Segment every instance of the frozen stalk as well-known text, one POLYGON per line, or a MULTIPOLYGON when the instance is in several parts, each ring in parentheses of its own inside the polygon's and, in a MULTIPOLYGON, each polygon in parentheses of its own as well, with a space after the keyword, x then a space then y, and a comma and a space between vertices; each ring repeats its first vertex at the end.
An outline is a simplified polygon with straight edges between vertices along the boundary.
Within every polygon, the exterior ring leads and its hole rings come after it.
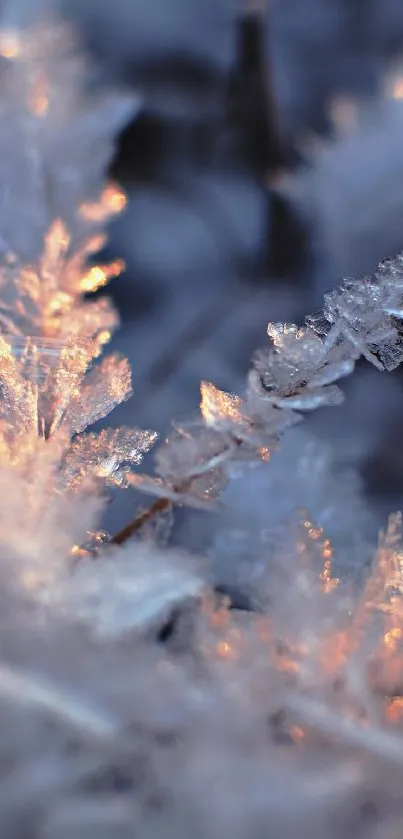
POLYGON ((48 680, 35 674, 13 668, 2 662, 0 666, 0 697, 10 702, 25 706, 30 710, 36 709, 45 712, 69 727, 77 730, 81 735, 105 739, 111 738, 118 733, 118 726, 113 717, 92 706, 82 698, 62 689, 48 680))
MULTIPOLYGON (((227 481, 234 463, 268 460, 285 430, 301 420, 304 414, 321 407, 341 404, 345 396, 336 382, 353 372, 357 360, 362 356, 380 370, 392 371, 403 361, 403 346, 400 323, 403 319, 403 257, 399 255, 396 259, 381 263, 373 277, 356 281, 346 280, 337 288, 325 295, 324 311, 306 317, 306 326, 300 327, 294 324, 268 323, 270 347, 256 353, 243 397, 227 394, 206 381, 201 386, 201 417, 199 421, 175 426, 172 435, 157 452, 157 478, 135 475, 131 479, 135 486, 171 501, 197 506, 217 495, 227 481)), ((119 542, 142 526, 136 517, 125 531, 115 536, 119 542)), ((156 515, 160 509, 154 505, 156 515)))

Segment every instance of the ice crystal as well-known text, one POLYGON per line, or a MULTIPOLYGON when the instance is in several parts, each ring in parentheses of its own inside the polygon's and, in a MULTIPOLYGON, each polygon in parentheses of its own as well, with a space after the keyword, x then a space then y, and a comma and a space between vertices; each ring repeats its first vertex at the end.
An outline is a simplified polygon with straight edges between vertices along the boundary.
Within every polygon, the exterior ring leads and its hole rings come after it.
POLYGON ((59 427, 67 428, 72 435, 84 430, 88 425, 108 414, 115 406, 131 396, 131 382, 130 369, 127 361, 116 356, 106 357, 99 365, 95 365, 86 376, 94 350, 92 341, 69 342, 61 343, 52 339, 18 338, 8 336, 0 339, 0 416, 22 431, 28 428, 33 429, 46 438, 53 435, 59 427))
MULTIPOLYGON (((96 494, 100 483, 126 486, 131 467, 138 464, 155 439, 153 432, 124 429, 81 437, 82 432, 131 395, 130 364, 115 354, 95 362, 118 320, 107 298, 87 299, 87 295, 101 288, 124 267, 121 259, 105 266, 91 263, 105 241, 104 229, 110 218, 124 209, 126 198, 114 184, 103 185, 105 170, 113 149, 113 135, 133 112, 134 100, 126 95, 99 93, 89 79, 92 71, 68 26, 48 18, 45 22, 36 21, 27 28, 10 19, 0 31, 0 111, 9 127, 1 142, 3 166, 0 170, 0 195, 8 198, 0 229, 1 262, 0 267, 0 376, 1 466, 8 470, 13 462, 19 482, 27 481, 35 494, 35 480, 42 495, 32 507, 31 527, 50 503, 51 477, 43 484, 32 465, 43 460, 45 442, 54 481, 61 499, 80 498, 88 484, 96 494), (14 222, 17 216, 13 201, 18 202, 18 226, 14 222)), ((72 533, 71 546, 79 541, 78 534, 72 533)), ((23 19, 29 8, 21 5, 23 19)), ((15 4, 5 10, 14 14, 15 4)), ((65 557, 70 551, 63 541, 65 557)), ((85 541, 85 528, 79 538, 85 541)))
POLYGON ((109 414, 115 406, 130 398, 132 392, 131 383, 131 373, 130 366, 126 358, 114 354, 106 357, 98 364, 94 365, 84 378, 77 397, 70 400, 68 411, 67 422, 71 432, 76 433, 83 431, 88 427, 109 414))
POLYGON ((105 301, 93 303, 84 300, 83 295, 104 285, 111 276, 116 276, 122 269, 123 263, 118 261, 109 265, 88 267, 87 262, 89 255, 99 250, 103 240, 100 236, 89 233, 83 244, 70 250, 70 237, 64 223, 57 219, 51 226, 45 237, 44 253, 37 264, 23 265, 16 256, 8 255, 6 263, 0 270, 0 288, 2 292, 2 300, 0 304, 0 322, 6 331, 15 335, 31 335, 60 340, 91 338, 94 343, 94 355, 109 338, 111 331, 117 323, 116 316, 111 307, 105 301))
POLYGON ((261 379, 269 401, 278 408, 288 408, 298 410, 312 410, 324 405, 339 404, 343 399, 343 395, 337 386, 332 385, 333 382, 352 371, 354 364, 350 359, 340 359, 337 355, 329 357, 321 340, 308 328, 298 328, 293 324, 269 324, 268 333, 274 344, 274 348, 256 355, 255 367, 261 375, 261 379))
POLYGON ((175 423, 172 433, 157 450, 155 458, 157 478, 135 475, 131 479, 132 483, 150 494, 164 497, 196 507, 212 507, 211 500, 217 497, 226 484, 234 464, 267 461, 276 445, 280 434, 300 420, 299 414, 291 410, 279 411, 264 398, 252 374, 249 379, 248 388, 244 398, 223 392, 207 381, 201 383, 201 407, 202 418, 181 424, 175 423))
POLYGON ((345 397, 336 382, 353 372, 357 360, 362 356, 380 370, 393 370, 403 359, 403 344, 398 320, 403 320, 402 257, 381 264, 373 277, 357 281, 346 280, 335 290, 326 294, 324 310, 306 318, 306 326, 269 322, 268 331, 271 346, 257 353, 242 397, 220 391, 213 383, 204 382, 201 386, 201 410, 203 422, 179 426, 157 452, 157 480, 134 478, 147 491, 161 495, 166 487, 166 497, 182 502, 187 498, 190 504, 217 493, 225 483, 234 461, 268 459, 279 438, 287 428, 300 420, 303 413, 323 406, 340 404, 345 397))
POLYGON ((63 461, 63 475, 69 487, 79 486, 90 474, 100 478, 107 484, 111 486, 124 486, 128 483, 131 467, 140 463, 144 455, 154 443, 156 437, 156 433, 121 427, 117 429, 106 429, 96 434, 92 433, 75 436, 63 461))

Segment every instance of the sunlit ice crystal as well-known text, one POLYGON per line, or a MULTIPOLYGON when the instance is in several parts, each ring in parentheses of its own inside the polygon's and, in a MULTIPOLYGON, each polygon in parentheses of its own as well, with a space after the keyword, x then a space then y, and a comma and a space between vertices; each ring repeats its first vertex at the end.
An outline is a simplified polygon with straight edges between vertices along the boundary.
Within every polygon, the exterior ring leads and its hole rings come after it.
POLYGON ((34 335, 63 340, 93 338, 94 356, 108 340, 117 322, 117 316, 108 300, 103 298, 90 302, 84 300, 84 294, 95 291, 104 286, 112 276, 118 276, 125 264, 119 259, 107 265, 87 265, 88 256, 103 246, 104 237, 87 231, 81 244, 73 243, 68 229, 61 219, 55 219, 45 236, 42 255, 36 263, 23 265, 15 254, 8 253, 0 269, 0 285, 2 293, 0 304, 0 324, 6 332, 17 335, 34 335))
POLYGON ((100 363, 92 366, 93 346, 92 341, 63 342, 44 338, 5 336, 0 339, 0 416, 18 426, 35 428, 39 434, 47 438, 60 427, 64 427, 72 434, 80 432, 109 413, 117 405, 131 396, 131 370, 127 360, 116 355, 108 356, 100 363))
POLYGON ((201 402, 200 409, 206 424, 213 427, 223 425, 241 424, 245 422, 242 412, 242 399, 238 396, 226 393, 220 390, 211 383, 207 382, 201 382, 201 402))
POLYGON ((49 339, 29 337, 3 336, 0 340, 0 416, 10 422, 15 422, 17 426, 24 420, 42 436, 49 437, 67 416, 70 402, 79 397, 81 383, 94 351, 90 341, 72 342, 62 342, 49 339))
POLYGON ((110 486, 124 487, 128 486, 131 468, 140 464, 144 456, 154 444, 157 437, 155 432, 133 428, 121 427, 116 429, 105 429, 98 433, 90 433, 78 435, 74 438, 65 456, 62 464, 64 481, 68 487, 72 488, 81 486, 89 476, 99 479, 104 483, 110 486))
POLYGON ((131 381, 131 372, 130 365, 127 359, 116 354, 112 354, 104 358, 100 363, 94 364, 83 380, 79 393, 70 402, 66 418, 66 422, 72 433, 82 432, 89 426, 106 416, 120 403, 130 398, 132 392, 131 381))
POLYGON ((281 431, 300 420, 299 416, 291 411, 278 411, 265 397, 261 383, 252 371, 249 375, 247 388, 244 398, 223 392, 208 382, 202 382, 200 387, 201 393, 200 409, 205 425, 221 436, 222 447, 232 446, 231 460, 245 459, 268 460, 272 449, 281 431))

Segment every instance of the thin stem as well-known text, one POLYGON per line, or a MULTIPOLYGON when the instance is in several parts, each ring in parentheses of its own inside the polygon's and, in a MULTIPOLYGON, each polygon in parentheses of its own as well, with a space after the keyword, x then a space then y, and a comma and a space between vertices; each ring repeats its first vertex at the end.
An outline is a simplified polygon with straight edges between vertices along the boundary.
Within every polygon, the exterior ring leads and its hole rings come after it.
POLYGON ((0 698, 7 699, 14 703, 18 703, 51 713, 55 717, 86 735, 102 738, 111 738, 118 732, 118 727, 114 719, 103 711, 87 703, 83 698, 65 690, 51 681, 37 674, 11 667, 6 662, 0 662, 0 698))
POLYGON ((132 536, 157 515, 168 510, 173 506, 173 502, 165 498, 158 498, 148 509, 139 514, 112 537, 109 544, 121 545, 128 541, 132 536))
MULTIPOLYGON (((109 544, 122 545, 127 541, 146 524, 157 515, 168 510, 174 506, 174 501, 165 497, 157 499, 149 508, 138 515, 111 538, 109 544)), ((193 480, 216 468, 229 459, 232 453, 232 448, 226 448, 213 458, 212 458, 180 484, 172 489, 180 496, 188 492, 192 485, 193 480)), ((241 441, 234 439, 235 446, 240 444, 241 441)), ((177 502, 180 503, 180 497, 177 502)))
POLYGON ((368 752, 382 760, 392 763, 401 768, 403 764, 403 741, 401 737, 379 728, 373 727, 364 727, 357 725, 354 721, 344 718, 330 709, 320 702, 307 696, 290 694, 287 698, 286 705, 288 711, 298 716, 302 723, 310 727, 315 731, 352 747, 368 752))

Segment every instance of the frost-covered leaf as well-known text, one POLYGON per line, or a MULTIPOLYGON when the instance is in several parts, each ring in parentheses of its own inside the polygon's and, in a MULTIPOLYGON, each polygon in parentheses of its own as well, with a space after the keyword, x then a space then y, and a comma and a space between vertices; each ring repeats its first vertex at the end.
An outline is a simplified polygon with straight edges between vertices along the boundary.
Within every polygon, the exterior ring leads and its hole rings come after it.
POLYGON ((259 352, 255 357, 255 368, 261 378, 267 400, 278 408, 299 411, 311 411, 323 405, 339 404, 344 399, 341 391, 331 383, 353 371, 355 357, 349 358, 347 351, 338 346, 329 349, 319 335, 309 327, 298 327, 293 324, 277 324, 269 323, 268 334, 273 344, 273 348, 259 352))
POLYGON ((140 464, 145 453, 149 451, 158 436, 153 432, 130 428, 121 427, 117 429, 105 429, 97 434, 93 433, 79 435, 73 440, 69 449, 66 453, 63 464, 63 476, 69 487, 79 486, 90 475, 102 479, 107 484, 113 486, 125 486, 132 466, 140 464))
POLYGON ((201 400, 200 409, 207 426, 227 427, 245 423, 245 419, 242 413, 242 401, 240 397, 235 395, 229 394, 216 388, 212 383, 206 382, 202 382, 200 386, 201 394, 201 400))
MULTIPOLYGON (((385 311, 386 299, 385 288, 370 279, 365 279, 360 281, 346 280, 333 291, 326 294, 325 299, 324 314, 332 327, 326 338, 326 344, 332 346, 342 335, 346 341, 351 343, 366 359, 380 369, 384 369, 384 363, 378 360, 377 355, 382 353, 383 347, 391 347, 398 342, 398 333, 391 320, 385 311)), ((391 357, 390 351, 387 357, 391 357)))
POLYGON ((87 374, 75 400, 70 401, 69 407, 66 413, 65 422, 71 431, 75 433, 81 432, 91 425, 109 414, 116 406, 130 397, 132 392, 131 385, 131 370, 127 359, 114 355, 110 355, 105 358, 87 374))
POLYGON ((179 482, 177 487, 168 481, 161 478, 154 478, 147 475, 132 473, 127 478, 129 485, 134 487, 140 491, 150 495, 154 497, 164 499, 175 504, 187 506, 196 509, 211 511, 217 510, 217 502, 215 497, 224 485, 224 480, 218 487, 216 477, 212 480, 210 476, 209 480, 185 482, 182 484, 179 482))

